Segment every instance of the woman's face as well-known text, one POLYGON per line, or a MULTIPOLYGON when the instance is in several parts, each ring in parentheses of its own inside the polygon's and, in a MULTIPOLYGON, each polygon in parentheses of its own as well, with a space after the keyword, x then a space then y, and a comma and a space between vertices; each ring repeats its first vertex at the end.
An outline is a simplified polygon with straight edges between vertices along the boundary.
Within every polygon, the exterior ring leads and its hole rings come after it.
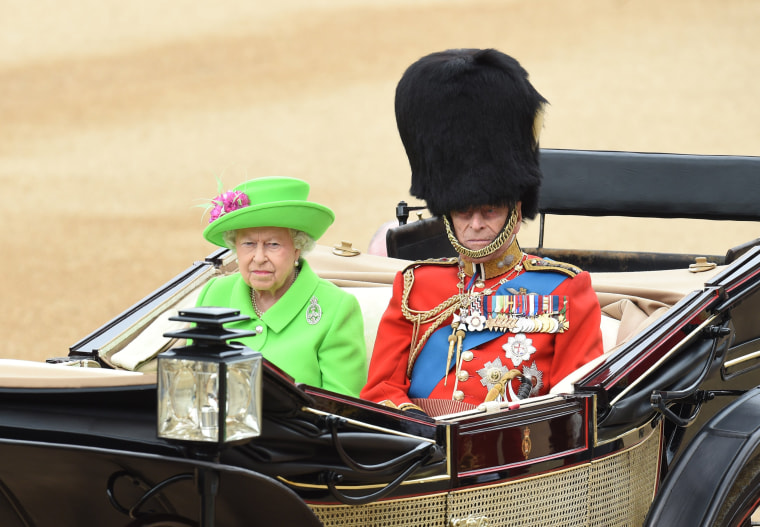
POLYGON ((290 280, 295 268, 295 263, 300 255, 300 250, 295 248, 289 229, 278 227, 258 227, 254 228, 241 229, 236 232, 235 243, 239 266, 239 270, 244 281, 255 290, 268 292, 274 295, 285 285, 290 285, 290 280))

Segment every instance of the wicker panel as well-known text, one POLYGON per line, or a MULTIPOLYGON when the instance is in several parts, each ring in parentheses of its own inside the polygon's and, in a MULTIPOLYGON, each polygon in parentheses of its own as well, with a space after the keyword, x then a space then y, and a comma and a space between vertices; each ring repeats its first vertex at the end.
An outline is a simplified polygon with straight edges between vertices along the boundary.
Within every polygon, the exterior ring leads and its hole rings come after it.
POLYGON ((655 430, 648 438, 635 447, 588 464, 539 476, 492 485, 415 498, 391 500, 360 506, 330 505, 311 505, 312 509, 325 526, 358 527, 402 527, 467 525, 525 527, 547 526, 558 527, 637 527, 642 525, 654 495, 659 459, 659 430, 655 430))
POLYGON ((335 505, 311 505, 311 509, 322 523, 327 527, 337 526, 344 527, 418 527, 422 526, 441 527, 445 526, 446 510, 446 493, 413 498, 378 502, 366 505, 357 506, 335 505))
POLYGON ((491 486, 452 492, 450 502, 450 520, 459 520, 487 518, 489 527, 502 526, 586 526, 589 467, 586 465, 579 468, 557 472, 553 472, 549 475, 525 479, 491 486))
POLYGON ((653 498, 659 459, 659 430, 655 430, 646 440, 633 448, 591 463, 563 471, 491 486, 452 492, 449 504, 449 524, 459 520, 487 518, 489 527, 504 526, 538 526, 637 527, 642 525, 653 498))
POLYGON ((592 463, 590 490, 593 501, 590 510, 590 525, 630 526, 635 527, 642 525, 654 495, 659 455, 659 429, 642 443, 631 449, 616 455, 592 463))

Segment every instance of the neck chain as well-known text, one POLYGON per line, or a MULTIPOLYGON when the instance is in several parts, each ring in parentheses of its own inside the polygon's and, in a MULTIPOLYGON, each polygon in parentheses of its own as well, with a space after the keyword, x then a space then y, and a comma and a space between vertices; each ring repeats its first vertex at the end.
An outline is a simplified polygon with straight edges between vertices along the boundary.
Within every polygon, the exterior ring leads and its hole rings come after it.
POLYGON ((515 208, 513 205, 510 210, 508 219, 498 236, 487 246, 478 250, 472 250, 465 247, 460 243, 453 231, 447 215, 443 215, 443 220, 448 239, 456 251, 458 253, 473 259, 483 258, 492 254, 502 247, 511 236, 517 223, 518 216, 515 208))
MULTIPOLYGON (((255 289, 251 287, 250 293, 251 303, 256 316, 260 319, 262 318, 263 312, 259 309, 257 305, 256 298, 255 289)), ((293 284, 298 276, 300 268, 296 267, 294 272, 293 277, 289 285, 288 286, 288 290, 293 284)))
POLYGON ((463 307, 469 307, 474 299, 484 296, 490 295, 502 285, 513 278, 523 270, 523 264, 527 256, 524 252, 520 251, 520 256, 518 262, 494 285, 479 292, 473 291, 474 287, 485 287, 485 283, 483 278, 473 276, 466 288, 465 283, 465 278, 467 275, 464 268, 464 263, 460 261, 460 265, 458 274, 459 282, 457 286, 459 290, 460 305, 463 307))

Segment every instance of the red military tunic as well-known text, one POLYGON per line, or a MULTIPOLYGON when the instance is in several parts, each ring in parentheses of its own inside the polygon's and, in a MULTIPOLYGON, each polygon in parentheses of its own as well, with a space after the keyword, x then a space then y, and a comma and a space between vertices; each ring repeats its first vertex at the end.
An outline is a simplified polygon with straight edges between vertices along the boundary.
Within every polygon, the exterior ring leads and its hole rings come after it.
MULTIPOLYGON (((494 293, 481 296, 485 305, 497 304, 495 297, 501 297, 501 304, 515 304, 515 300, 538 299, 562 306, 566 329, 560 332, 547 332, 547 327, 540 324, 522 328, 467 331, 462 341, 462 352, 450 357, 447 336, 452 334, 452 322, 456 313, 435 319, 436 311, 445 315, 455 309, 457 295, 463 281, 475 282, 469 277, 462 279, 456 259, 417 262, 396 275, 390 303, 381 320, 369 368, 368 381, 360 395, 364 399, 405 409, 416 407, 412 399, 451 399, 474 405, 482 403, 493 384, 493 371, 515 369, 533 380, 531 395, 542 395, 567 375, 603 352, 600 325, 600 307, 588 273, 570 265, 523 255, 522 263, 480 283, 479 291, 492 289, 494 293), (468 347, 468 341, 485 340, 480 344, 468 347), (440 335, 428 330, 437 323, 440 335), (414 317, 422 321, 415 329, 414 317)), ((520 380, 511 380, 513 393, 518 393, 520 380)), ((511 399, 509 392, 505 389, 505 399, 511 399)))

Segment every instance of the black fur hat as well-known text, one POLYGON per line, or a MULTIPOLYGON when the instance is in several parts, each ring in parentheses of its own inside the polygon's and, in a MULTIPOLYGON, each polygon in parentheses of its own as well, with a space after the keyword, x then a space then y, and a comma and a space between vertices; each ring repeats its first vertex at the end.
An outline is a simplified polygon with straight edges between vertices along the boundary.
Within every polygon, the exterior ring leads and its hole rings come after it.
POLYGON ((538 193, 541 181, 538 157, 538 130, 533 131, 547 101, 530 84, 527 73, 514 58, 493 49, 460 49, 434 53, 421 58, 406 70, 396 89, 395 110, 398 129, 413 173, 410 194, 425 201, 432 215, 441 215, 475 206, 490 205, 511 205, 521 200, 523 217, 534 218, 538 210, 538 193))

